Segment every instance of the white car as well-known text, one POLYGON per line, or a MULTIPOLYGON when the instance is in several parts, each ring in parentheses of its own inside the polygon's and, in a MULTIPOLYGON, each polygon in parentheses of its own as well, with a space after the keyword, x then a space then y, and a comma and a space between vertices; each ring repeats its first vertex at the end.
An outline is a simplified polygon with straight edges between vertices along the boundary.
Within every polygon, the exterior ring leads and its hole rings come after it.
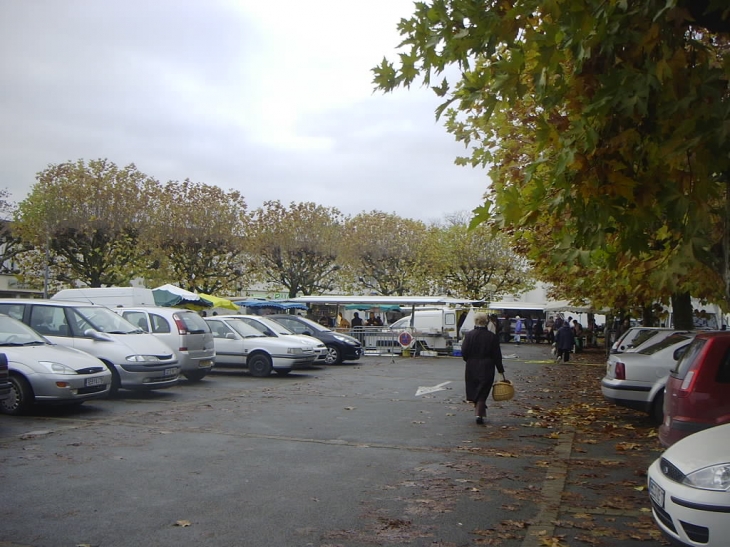
POLYGON ((108 396, 112 380, 112 373, 102 361, 82 351, 53 344, 23 323, 7 316, 0 314, 0 351, 6 356, 10 383, 10 392, 9 397, 0 401, 0 413, 18 415, 25 413, 33 404, 80 404, 88 400, 108 396))
POLYGON ((648 485, 654 519, 662 532, 674 545, 713 547, 725 547, 730 545, 730 423, 701 431, 684 438, 667 449, 648 469, 648 485))
POLYGON ((607 362, 606 374, 601 382, 601 388, 604 398, 618 405, 646 412, 659 424, 663 419, 664 390, 670 371, 694 337, 694 333, 687 331, 675 331, 657 343, 636 351, 610 355, 607 362))
POLYGON ((678 329, 659 327, 646 327, 636 326, 628 329, 615 341, 611 348, 610 354, 636 351, 641 347, 653 344, 668 336, 678 329))
POLYGON ((304 348, 313 349, 317 355, 316 361, 326 362, 328 351, 324 343, 316 338, 306 335, 295 334, 284 326, 277 322, 262 316, 252 315, 239 315, 234 317, 241 319, 267 336, 299 341, 304 348))
POLYGON ((272 370, 283 376, 288 374, 293 368, 311 365, 317 357, 314 349, 304 347, 299 340, 268 336, 245 322, 239 314, 229 316, 213 316, 205 319, 213 332, 216 352, 216 366, 231 366, 247 368, 252 376, 261 377, 269 376, 272 370))

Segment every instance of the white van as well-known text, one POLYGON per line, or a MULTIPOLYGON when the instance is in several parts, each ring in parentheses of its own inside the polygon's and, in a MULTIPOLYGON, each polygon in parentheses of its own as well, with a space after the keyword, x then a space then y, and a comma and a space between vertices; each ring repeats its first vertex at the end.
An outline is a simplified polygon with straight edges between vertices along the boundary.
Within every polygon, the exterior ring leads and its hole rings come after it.
POLYGON ((120 306, 128 307, 137 306, 156 306, 152 289, 137 287, 103 287, 101 288, 84 288, 64 289, 59 291, 50 298, 53 300, 61 300, 81 302, 102 305, 110 308, 114 308, 120 306))
POLYGON ((104 362, 112 373, 111 394, 122 388, 132 390, 152 390, 172 387, 177 384, 180 371, 177 358, 170 348, 150 334, 143 333, 140 329, 106 307, 92 304, 56 300, 24 299, 0 299, 0 312, 21 321, 52 342, 63 346, 76 348, 90 354, 104 362))
POLYGON ((461 337, 461 333, 473 329, 474 325, 474 308, 457 308, 449 307, 443 308, 415 309, 413 315, 408 315, 391 324, 388 328, 392 331, 402 331, 407 329, 412 332, 416 343, 429 350, 440 352, 450 352, 453 346, 461 337))

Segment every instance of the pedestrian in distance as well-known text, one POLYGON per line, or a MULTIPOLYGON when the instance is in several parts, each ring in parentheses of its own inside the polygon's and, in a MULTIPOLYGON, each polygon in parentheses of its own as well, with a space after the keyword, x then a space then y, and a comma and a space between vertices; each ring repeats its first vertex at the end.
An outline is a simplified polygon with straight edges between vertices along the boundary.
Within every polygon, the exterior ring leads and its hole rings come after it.
POLYGON ((519 345, 520 344, 523 327, 523 323, 521 318, 518 314, 515 318, 516 319, 515 328, 515 333, 514 340, 515 338, 515 343, 519 345))
POLYGON ((363 321, 360 317, 358 312, 355 312, 352 319, 351 324, 353 331, 353 336, 357 339, 362 343, 364 339, 363 332, 363 321))
POLYGON ((466 363, 465 370, 465 379, 466 399, 474 405, 476 423, 483 426, 487 408, 486 401, 494 383, 495 371, 499 372, 504 381, 504 369, 498 336, 487 328, 488 318, 485 313, 477 313, 474 318, 475 328, 466 333, 462 343, 462 357, 466 363))
POLYGON ((568 362, 569 360, 570 353, 575 343, 575 334, 570 324, 566 320, 562 325, 555 335, 555 339, 558 361, 562 356, 563 362, 568 362))

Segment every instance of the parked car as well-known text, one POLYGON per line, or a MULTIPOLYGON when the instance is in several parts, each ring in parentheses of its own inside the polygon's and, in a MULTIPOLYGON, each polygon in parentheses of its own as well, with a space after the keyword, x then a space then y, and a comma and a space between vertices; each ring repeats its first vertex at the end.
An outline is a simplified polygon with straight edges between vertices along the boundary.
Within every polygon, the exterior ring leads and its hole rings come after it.
POLYGON ((699 333, 682 357, 670 373, 666 386, 664 409, 664 420, 659 430, 659 439, 664 446, 669 446, 686 436, 706 428, 730 422, 730 331, 699 333))
POLYGON ((286 314, 273 314, 265 317, 281 324, 290 331, 295 333, 314 337, 318 339, 325 345, 327 352, 324 362, 329 365, 335 365, 347 361, 359 360, 363 353, 362 345, 357 339, 351 336, 333 331, 305 317, 286 314))
POLYGON ((648 469, 648 484, 653 516, 662 533, 675 545, 713 547, 725 547, 730 544, 730 424, 724 424, 695 433, 673 444, 648 469))
POLYGON ((647 327, 635 326, 626 330, 614 343, 611 348, 610 353, 622 353, 626 351, 636 351, 638 347, 643 345, 645 347, 659 341, 664 337, 668 336, 678 329, 659 327, 647 327))
POLYGON ((8 361, 7 357, 5 353, 0 353, 0 404, 11 396, 11 392, 12 386, 10 382, 9 374, 8 361))
POLYGON ((111 394, 121 388, 132 390, 152 390, 172 387, 177 384, 180 371, 175 355, 165 344, 151 335, 143 332, 120 316, 104 306, 56 300, 26 299, 2 299, 0 303, 0 312, 20 320, 53 343, 82 350, 101 360, 112 373, 111 394))
POLYGON ((239 317, 248 324, 260 331, 267 336, 298 340, 305 349, 313 349, 316 355, 315 361, 325 361, 327 356, 327 350, 324 344, 319 340, 311 336, 295 334, 279 323, 262 316, 252 315, 240 315, 239 317))
POLYGON ((165 307, 118 307, 113 310, 145 332, 150 333, 163 342, 176 354, 182 375, 190 381, 199 381, 207 375, 214 365, 215 357, 215 345, 213 335, 209 326, 199 314, 191 310, 165 307))
POLYGON ((601 383, 601 388, 604 398, 618 405, 646 412, 658 423, 662 423, 663 413, 664 390, 670 370, 694 337, 694 333, 687 331, 675 331, 669 336, 654 344, 632 353, 611 354, 608 359, 606 373, 601 383))
POLYGON ((24 413, 34 404, 80 404, 88 400, 108 396, 113 376, 108 368, 97 358, 78 350, 53 344, 23 323, 5 315, 0 315, 0 349, 5 358, 11 388, 9 397, 0 401, 0 411, 5 414, 18 415, 24 413))
POLYGON ((213 333, 216 347, 216 364, 226 366, 239 366, 247 368, 252 376, 261 377, 269 376, 272 370, 282 376, 289 374, 292 368, 311 365, 315 360, 317 356, 313 348, 306 348, 297 340, 286 338, 270 337, 245 322, 239 314, 228 316, 216 316, 205 319, 208 323, 213 333))

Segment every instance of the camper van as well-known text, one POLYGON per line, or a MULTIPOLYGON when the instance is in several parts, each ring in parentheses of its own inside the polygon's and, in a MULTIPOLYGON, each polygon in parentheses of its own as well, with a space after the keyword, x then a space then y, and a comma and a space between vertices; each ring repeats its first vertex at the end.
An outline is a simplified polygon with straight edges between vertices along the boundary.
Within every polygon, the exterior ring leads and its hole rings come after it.
POLYGON ((60 300, 80 302, 102 305, 109 308, 121 307, 150 306, 156 306, 152 289, 137 287, 103 287, 101 288, 83 288, 65 289, 61 290, 51 297, 52 300, 60 300))

